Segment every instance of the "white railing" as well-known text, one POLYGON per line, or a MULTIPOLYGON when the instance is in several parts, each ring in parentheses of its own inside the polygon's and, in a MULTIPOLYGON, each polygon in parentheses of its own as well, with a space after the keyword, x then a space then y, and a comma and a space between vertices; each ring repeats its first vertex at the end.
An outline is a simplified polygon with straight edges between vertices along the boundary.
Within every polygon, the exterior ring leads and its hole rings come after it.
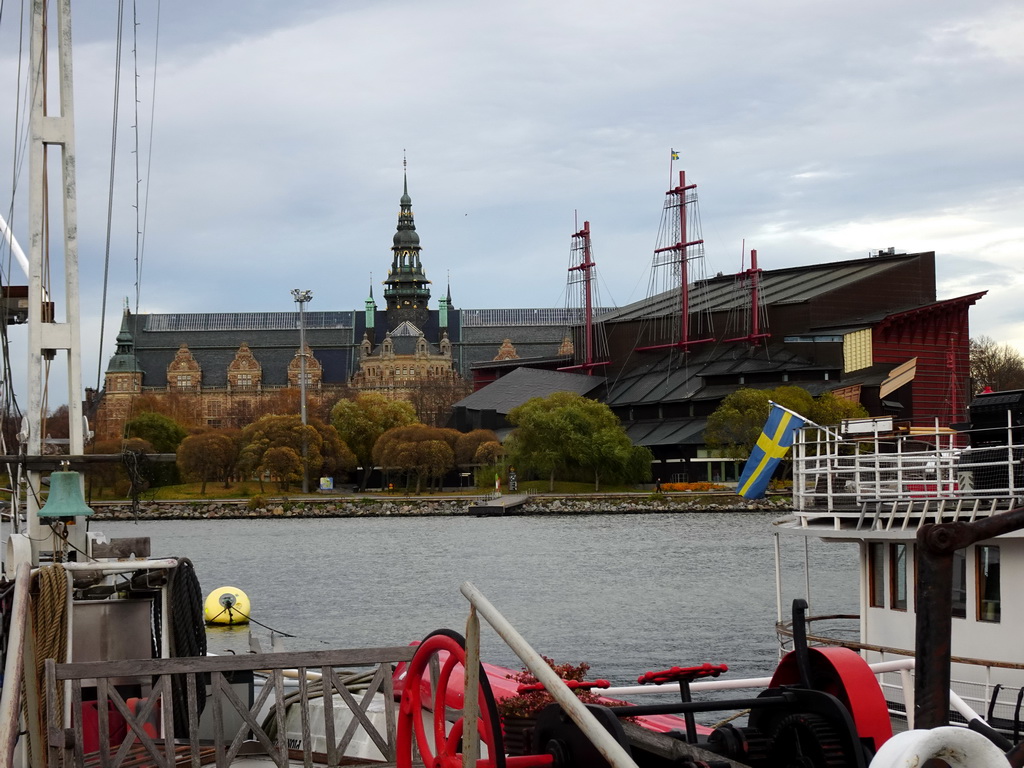
POLYGON ((875 503, 881 505, 903 503, 920 511, 925 506, 969 515, 988 514, 1004 509, 1024 496, 1024 444, 1017 430, 1008 425, 1004 436, 1001 430, 979 432, 971 433, 940 429, 844 436, 808 426, 801 430, 793 446, 793 492, 795 509, 806 514, 851 510, 875 503))

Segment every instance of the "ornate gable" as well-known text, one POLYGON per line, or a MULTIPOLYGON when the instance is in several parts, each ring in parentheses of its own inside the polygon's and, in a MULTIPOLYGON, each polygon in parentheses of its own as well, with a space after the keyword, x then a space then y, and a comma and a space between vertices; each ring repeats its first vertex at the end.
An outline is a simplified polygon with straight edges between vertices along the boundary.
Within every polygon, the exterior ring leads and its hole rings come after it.
POLYGON ((173 361, 167 366, 167 386, 169 391, 197 391, 201 388, 202 370, 186 343, 181 343, 173 361))
POLYGON ((262 380, 262 367, 251 351, 248 344, 243 342, 236 353, 235 357, 228 366, 227 373, 228 389, 234 391, 248 391, 261 389, 262 380))
POLYGON ((496 361, 519 359, 517 352, 510 339, 506 338, 502 343, 497 354, 493 359, 496 361))
POLYGON ((288 365, 288 376, 289 386, 300 387, 300 381, 303 353, 306 360, 306 388, 321 389, 323 373, 322 365, 313 355, 310 348, 307 344, 302 352, 297 352, 288 365))

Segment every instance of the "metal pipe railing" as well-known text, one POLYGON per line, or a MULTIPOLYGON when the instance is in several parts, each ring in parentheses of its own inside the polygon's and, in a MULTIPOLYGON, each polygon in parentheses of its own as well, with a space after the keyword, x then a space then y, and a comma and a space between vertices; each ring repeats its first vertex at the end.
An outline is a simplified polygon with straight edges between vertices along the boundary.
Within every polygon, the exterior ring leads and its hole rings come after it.
MULTIPOLYGON (((476 613, 482 616, 570 717, 613 768, 637 768, 636 764, 622 746, 597 720, 542 658, 473 584, 467 581, 462 584, 460 590, 475 610, 470 616, 471 622, 476 613)), ((466 690, 466 714, 467 724, 464 730, 464 738, 474 743, 478 738, 476 728, 469 725, 472 716, 474 724, 477 713, 469 713, 470 690, 466 690)), ((479 636, 471 643, 467 637, 467 669, 476 668, 479 657, 479 636)), ((465 762, 465 755, 478 748, 464 743, 464 766, 470 768, 474 764, 465 762)), ((467 673, 467 686, 470 677, 467 673)))

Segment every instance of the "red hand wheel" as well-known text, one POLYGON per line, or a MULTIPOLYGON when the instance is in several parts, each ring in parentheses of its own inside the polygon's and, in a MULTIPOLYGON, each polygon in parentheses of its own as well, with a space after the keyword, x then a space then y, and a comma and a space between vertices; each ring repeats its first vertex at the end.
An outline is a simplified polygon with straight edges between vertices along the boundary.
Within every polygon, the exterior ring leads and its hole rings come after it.
MULTIPOLYGON (((399 712, 397 740, 397 768, 411 768, 413 761, 413 740, 426 768, 462 768, 461 750, 464 724, 462 713, 465 672, 465 639, 451 630, 439 630, 427 636, 418 647, 408 666, 399 712)), ((478 761, 479 768, 505 768, 506 762, 499 718, 489 682, 481 665, 480 674, 478 731, 482 745, 486 746, 487 758, 478 761)))

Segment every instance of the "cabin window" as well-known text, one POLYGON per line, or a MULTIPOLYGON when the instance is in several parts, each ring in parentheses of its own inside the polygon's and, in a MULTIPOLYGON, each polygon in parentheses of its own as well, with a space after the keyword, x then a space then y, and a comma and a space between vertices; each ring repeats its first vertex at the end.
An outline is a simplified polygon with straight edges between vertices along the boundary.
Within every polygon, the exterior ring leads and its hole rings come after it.
POLYGON ((999 547, 988 545, 976 547, 977 591, 978 600, 977 621, 999 622, 1001 615, 1000 572, 999 547))
POLYGON ((952 609, 951 613, 953 617, 966 618, 967 579, 966 554, 966 549, 959 549, 954 552, 953 559, 952 588, 952 609))
POLYGON ((890 604, 893 609, 905 611, 907 607, 907 544, 890 544, 890 604))
POLYGON ((885 561, 885 544, 880 542, 873 542, 868 544, 868 555, 870 575, 870 607, 884 607, 885 589, 884 569, 885 561))

